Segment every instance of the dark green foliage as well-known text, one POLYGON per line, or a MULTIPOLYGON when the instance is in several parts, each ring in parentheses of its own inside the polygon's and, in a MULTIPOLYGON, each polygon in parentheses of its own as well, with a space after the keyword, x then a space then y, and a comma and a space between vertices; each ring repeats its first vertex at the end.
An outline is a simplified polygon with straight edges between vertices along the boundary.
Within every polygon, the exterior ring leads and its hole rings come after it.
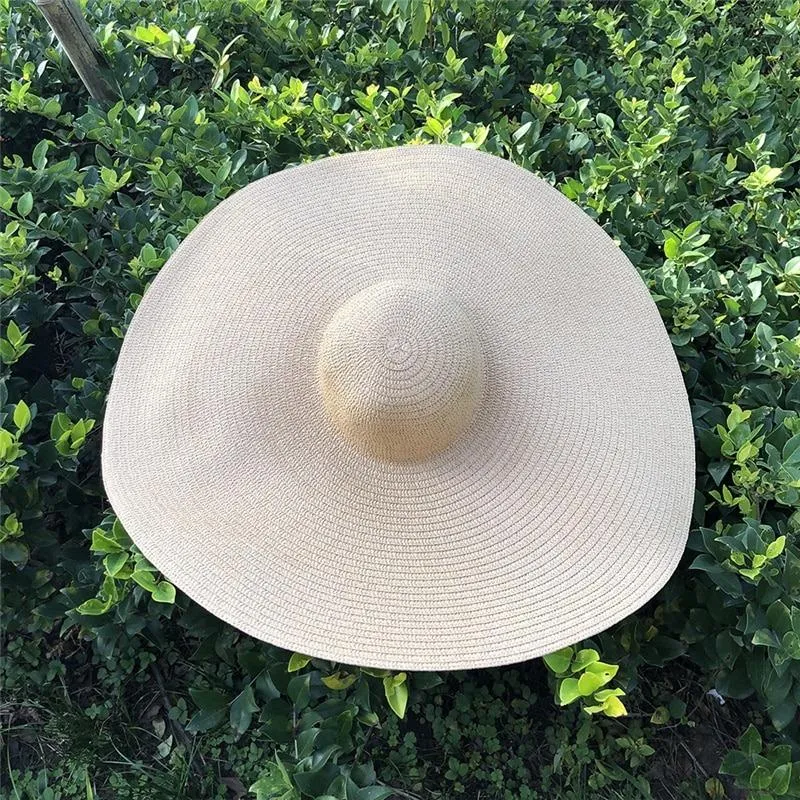
MULTIPOLYGON (((0 305, 2 526, 4 727, 11 742, 5 756, 20 797, 99 797, 226 797, 253 788, 251 797, 379 799, 382 781, 433 797, 643 797, 652 786, 670 786, 651 764, 675 759, 670 737, 724 722, 725 767, 743 787, 795 797, 800 687, 800 339, 800 156, 800 1, 635 0, 631 3, 446 0, 367 0, 360 4, 314 0, 197 0, 162 6, 124 1, 90 6, 89 14, 122 100, 107 110, 91 102, 32 3, 12 5, 2 57, 3 161, 0 305), (230 193, 261 176, 330 153, 428 140, 482 148, 539 172, 601 223, 636 265, 657 303, 682 365, 697 427, 697 498, 687 558, 654 604, 583 646, 615 666, 630 718, 597 719, 571 707, 558 711, 541 666, 481 675, 398 678, 314 661, 288 673, 288 654, 252 641, 203 614, 145 562, 115 520, 101 489, 98 459, 104 401, 123 334, 150 280, 199 219, 230 193), (746 713, 758 725, 764 748, 735 751, 735 735, 746 713), (723 713, 702 697, 711 687, 728 699, 723 713), (690 712, 673 676, 692 678, 690 712)), ((724 784, 705 784, 712 797, 724 784)))
POLYGON ((792 748, 787 745, 780 745, 763 749, 762 739, 755 727, 751 725, 739 739, 739 749, 728 752, 721 766, 720 773, 732 775, 736 778, 736 785, 750 790, 749 796, 755 800, 772 800, 777 797, 788 796, 800 796, 800 761, 792 761, 792 748))

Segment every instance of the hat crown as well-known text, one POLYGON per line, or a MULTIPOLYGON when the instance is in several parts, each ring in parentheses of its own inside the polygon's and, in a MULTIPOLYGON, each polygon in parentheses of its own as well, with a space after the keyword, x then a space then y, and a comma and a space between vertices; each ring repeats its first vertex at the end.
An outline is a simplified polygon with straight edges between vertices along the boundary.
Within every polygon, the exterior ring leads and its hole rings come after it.
POLYGON ((323 334, 319 349, 319 381, 324 407, 335 428, 353 445, 368 455, 390 461, 414 461, 433 456, 447 447, 468 427, 482 398, 485 380, 485 363, 475 329, 466 313, 450 294, 423 282, 392 280, 370 286, 348 299, 333 316, 323 334))

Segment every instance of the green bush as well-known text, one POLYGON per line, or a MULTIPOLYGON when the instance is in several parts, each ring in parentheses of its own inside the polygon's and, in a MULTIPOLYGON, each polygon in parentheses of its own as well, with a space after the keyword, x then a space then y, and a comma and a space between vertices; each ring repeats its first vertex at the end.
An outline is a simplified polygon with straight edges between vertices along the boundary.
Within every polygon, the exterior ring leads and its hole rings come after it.
POLYGON ((773 746, 762 753, 762 739, 756 728, 751 725, 739 740, 740 750, 732 750, 726 757, 721 766, 721 773, 735 775, 737 785, 752 790, 749 796, 757 800, 770 800, 777 796, 800 795, 800 762, 792 762, 791 746, 785 745, 773 746))
MULTIPOLYGON (((317 0, 196 0, 159 6, 124 0, 88 10, 120 101, 106 109, 91 101, 32 3, 5 7, 8 23, 2 57, 3 155, 0 294, 2 301, 1 473, 5 726, 13 740, 6 753, 9 797, 225 797, 231 792, 266 798, 329 797, 375 800, 390 794, 381 783, 437 797, 642 797, 666 781, 658 768, 675 755, 669 743, 715 725, 730 752, 724 771, 761 796, 798 796, 800 673, 800 312, 800 1, 633 0, 627 3, 502 0, 365 0, 358 4, 317 0), (696 502, 688 555, 670 584, 643 611, 578 648, 620 668, 614 685, 585 693, 588 710, 613 710, 622 690, 630 717, 605 719, 544 699, 574 700, 575 662, 551 662, 555 677, 538 667, 460 676, 384 675, 317 661, 288 664, 291 655, 251 640, 202 613, 146 563, 114 518, 101 489, 98 458, 105 396, 124 332, 153 275, 206 212, 252 179, 331 153, 428 141, 481 148, 538 172, 601 223, 642 273, 671 336, 690 393, 698 446, 696 502), (752 719, 766 743, 750 738, 736 751, 735 736, 752 719), (728 701, 723 709, 704 697, 711 688, 728 701)), ((719 798, 727 785, 700 771, 682 786, 719 798)))

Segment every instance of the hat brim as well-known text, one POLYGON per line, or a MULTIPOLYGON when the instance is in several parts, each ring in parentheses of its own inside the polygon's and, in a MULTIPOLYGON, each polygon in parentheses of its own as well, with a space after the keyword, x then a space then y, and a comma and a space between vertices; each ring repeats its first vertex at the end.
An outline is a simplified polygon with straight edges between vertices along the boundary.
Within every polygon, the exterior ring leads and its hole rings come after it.
POLYGON ((258 180, 219 205, 185 240, 152 282, 127 332, 113 381, 103 428, 103 477, 112 506, 138 547, 172 582, 209 611, 254 637, 296 651, 344 663, 412 670, 458 669, 511 663, 544 654, 598 632, 636 610, 664 584, 679 562, 688 534, 694 487, 694 448, 688 401, 677 361, 656 307, 631 262, 593 220, 544 181, 499 158, 452 146, 416 146, 331 157, 258 180), (486 395, 469 429, 445 451, 422 462, 394 463, 371 458, 340 439, 325 414, 317 386, 316 359, 322 330, 343 302, 366 287, 390 279, 426 281, 457 298, 477 329, 486 360, 486 395))

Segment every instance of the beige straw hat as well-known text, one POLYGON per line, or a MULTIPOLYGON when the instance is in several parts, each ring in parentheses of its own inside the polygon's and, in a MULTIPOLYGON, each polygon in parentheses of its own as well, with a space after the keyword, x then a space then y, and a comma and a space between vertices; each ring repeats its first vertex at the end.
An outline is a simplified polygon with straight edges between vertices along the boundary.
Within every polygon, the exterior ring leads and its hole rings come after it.
POLYGON ((148 289, 127 333, 111 388, 103 435, 103 475, 111 503, 136 544, 160 571, 202 606, 246 633, 291 650, 346 663, 398 669, 458 669, 510 663, 545 654, 598 632, 636 610, 662 586, 675 568, 685 546, 693 497, 693 436, 686 391, 661 317, 634 267, 598 225, 545 181, 499 158, 457 147, 430 145, 364 152, 327 158, 258 180, 219 205, 180 246, 148 289))

